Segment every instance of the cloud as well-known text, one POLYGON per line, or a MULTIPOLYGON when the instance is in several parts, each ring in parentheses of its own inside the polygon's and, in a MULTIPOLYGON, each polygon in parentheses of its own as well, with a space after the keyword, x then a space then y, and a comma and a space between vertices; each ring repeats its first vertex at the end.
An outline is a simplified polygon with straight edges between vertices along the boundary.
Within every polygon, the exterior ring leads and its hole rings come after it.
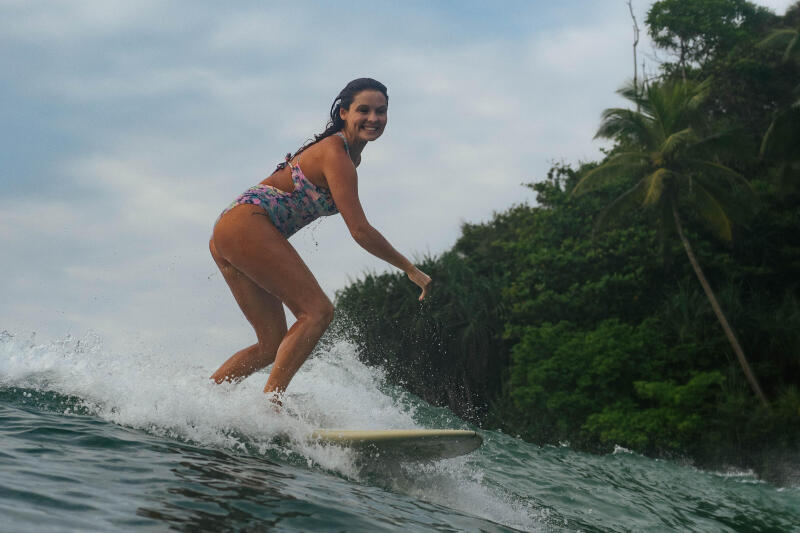
POLYGON ((72 164, 72 173, 76 176, 75 180, 94 192, 100 200, 99 204, 108 206, 109 213, 118 224, 124 225, 125 232, 162 233, 166 227, 173 231, 180 226, 202 226, 208 224, 207 215, 210 207, 209 203, 198 199, 197 189, 204 181, 180 180, 144 166, 142 162, 135 159, 94 155, 72 164))
POLYGON ((257 9, 233 14, 224 18, 213 30, 210 36, 209 43, 212 49, 232 54, 251 53, 279 53, 290 52, 299 46, 305 37, 302 27, 298 22, 308 13, 299 13, 300 7, 294 6, 291 13, 285 6, 279 8, 277 5, 262 5, 257 9))
POLYGON ((99 39, 111 36, 133 27, 142 27, 157 22, 158 18, 153 16, 158 2, 147 0, 141 0, 134 3, 117 0, 84 0, 73 2, 51 2, 44 0, 23 0, 11 1, 5 0, 3 4, 4 16, 0 26, 4 40, 15 42, 33 42, 41 44, 62 46, 66 44, 85 40, 88 36, 99 39))
MULTIPOLYGON (((614 92, 630 75, 631 31, 626 6, 584 2, 547 5, 528 1, 495 6, 481 2, 387 4, 355 1, 345 10, 335 3, 301 3, 128 2, 100 0, 62 3, 26 0, 1 4, 0 30, 4 132, 0 132, 3 190, 0 205, 0 265, 0 329, 57 335, 95 329, 111 343, 137 339, 176 351, 231 352, 252 339, 252 331, 238 310, 207 251, 207 241, 216 216, 241 191, 264 178, 284 155, 323 128, 332 98, 349 79, 370 74, 390 86, 390 120, 384 138, 366 149, 360 173, 360 195, 368 216, 398 249, 410 256, 441 252, 453 244, 463 221, 477 222, 516 202, 532 201, 532 194, 519 184, 543 178, 553 160, 575 161, 597 157, 600 144, 591 140, 603 109, 620 103, 614 92)), ((330 217, 291 239, 329 294, 366 270, 388 268, 355 245, 339 217, 330 217)), ((639 7, 641 25, 647 5, 639 7)))

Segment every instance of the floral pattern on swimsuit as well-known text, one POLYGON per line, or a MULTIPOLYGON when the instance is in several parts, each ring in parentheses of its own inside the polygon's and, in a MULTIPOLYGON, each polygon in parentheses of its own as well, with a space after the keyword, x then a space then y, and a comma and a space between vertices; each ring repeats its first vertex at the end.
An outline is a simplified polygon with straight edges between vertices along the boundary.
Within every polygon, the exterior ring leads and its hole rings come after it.
POLYGON ((236 198, 222 213, 220 217, 237 205, 246 204, 257 205, 264 209, 274 225, 282 235, 288 238, 300 229, 319 217, 333 215, 339 212, 334 202, 329 189, 315 185, 305 177, 298 164, 291 165, 291 176, 295 187, 293 191, 288 192, 269 185, 260 184, 250 188, 236 198))

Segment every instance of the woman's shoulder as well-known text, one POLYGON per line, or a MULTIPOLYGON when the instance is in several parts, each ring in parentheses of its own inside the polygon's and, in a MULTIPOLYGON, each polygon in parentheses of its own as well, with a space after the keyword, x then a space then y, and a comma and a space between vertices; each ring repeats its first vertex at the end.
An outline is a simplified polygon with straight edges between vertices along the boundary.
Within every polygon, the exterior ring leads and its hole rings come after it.
POLYGON ((334 134, 324 138, 314 144, 302 152, 295 162, 301 166, 306 177, 316 184, 327 186, 326 170, 330 170, 334 168, 343 168, 352 163, 343 141, 339 135, 334 134))
POLYGON ((346 142, 340 134, 334 133, 324 138, 318 143, 323 150, 327 153, 340 154, 344 153, 346 156, 348 153, 346 142))
POLYGON ((343 139, 337 134, 333 134, 317 142, 304 151, 303 155, 307 155, 308 157, 320 160, 329 160, 332 158, 337 158, 344 157, 349 159, 349 154, 343 139))

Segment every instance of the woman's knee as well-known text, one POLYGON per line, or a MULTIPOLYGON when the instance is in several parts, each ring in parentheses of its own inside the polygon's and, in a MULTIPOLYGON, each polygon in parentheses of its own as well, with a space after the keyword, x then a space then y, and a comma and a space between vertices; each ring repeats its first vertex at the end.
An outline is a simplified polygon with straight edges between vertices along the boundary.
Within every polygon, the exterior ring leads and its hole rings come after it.
POLYGON ((333 321, 334 313, 334 307, 331 301, 327 297, 323 297, 312 305, 304 314, 313 322, 325 328, 333 321))
POLYGON ((326 327, 331 324, 334 318, 335 310, 334 305, 328 299, 327 304, 325 311, 325 317, 324 315, 326 327))

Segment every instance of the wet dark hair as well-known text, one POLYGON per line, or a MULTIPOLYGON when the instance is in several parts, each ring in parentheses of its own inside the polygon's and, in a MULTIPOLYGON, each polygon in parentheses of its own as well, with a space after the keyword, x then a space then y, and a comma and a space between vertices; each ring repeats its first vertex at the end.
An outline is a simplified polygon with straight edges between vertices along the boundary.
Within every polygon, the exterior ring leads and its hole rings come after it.
POLYGON ((380 92, 385 96, 388 105, 388 95, 386 86, 377 80, 370 78, 359 78, 351 81, 343 88, 334 100, 330 110, 330 117, 323 132, 315 135, 313 140, 310 140, 305 144, 293 155, 287 154, 287 157, 293 158, 297 156, 307 148, 343 129, 345 124, 340 115, 340 109, 349 109, 356 95, 366 90, 375 90, 380 92))

